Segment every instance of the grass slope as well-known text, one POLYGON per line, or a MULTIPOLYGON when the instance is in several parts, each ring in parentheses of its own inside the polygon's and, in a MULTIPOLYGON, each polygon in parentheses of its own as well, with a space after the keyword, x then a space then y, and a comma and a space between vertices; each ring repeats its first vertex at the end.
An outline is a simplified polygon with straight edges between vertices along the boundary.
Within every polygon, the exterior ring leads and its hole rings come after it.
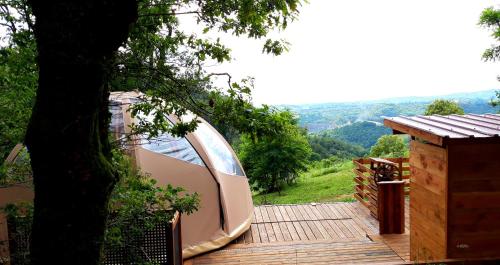
POLYGON ((295 185, 287 186, 280 193, 258 194, 254 194, 253 199, 255 205, 268 204, 289 204, 315 202, 353 201, 354 185, 352 170, 353 166, 351 161, 346 161, 329 168, 313 169, 300 175, 295 185))

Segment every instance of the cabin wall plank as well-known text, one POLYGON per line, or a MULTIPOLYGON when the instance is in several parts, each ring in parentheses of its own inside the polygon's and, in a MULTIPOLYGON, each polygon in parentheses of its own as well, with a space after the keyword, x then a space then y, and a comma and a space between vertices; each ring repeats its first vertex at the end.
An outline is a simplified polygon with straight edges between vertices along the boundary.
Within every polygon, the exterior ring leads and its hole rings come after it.
POLYGON ((411 259, 416 261, 440 259, 446 258, 447 236, 447 180, 448 172, 447 149, 415 141, 411 141, 410 146, 410 164, 411 169, 410 188, 411 192, 410 207, 410 253, 411 259))

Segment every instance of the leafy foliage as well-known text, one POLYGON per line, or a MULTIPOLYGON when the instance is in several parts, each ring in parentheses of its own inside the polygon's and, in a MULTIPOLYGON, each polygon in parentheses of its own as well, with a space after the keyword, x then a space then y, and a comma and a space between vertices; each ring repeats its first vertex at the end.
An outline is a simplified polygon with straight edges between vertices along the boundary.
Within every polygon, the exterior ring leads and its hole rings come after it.
MULTIPOLYGON (((258 135, 266 133, 269 127, 259 127, 259 122, 255 122, 268 108, 253 108, 251 104, 251 91, 254 79, 246 78, 237 82, 233 81, 229 73, 208 72, 204 66, 231 60, 231 50, 215 37, 220 32, 262 40, 273 29, 285 29, 289 23, 295 19, 299 13, 300 0, 234 1, 230 2, 218 1, 185 1, 163 0, 159 1, 141 0, 138 4, 138 19, 131 30, 128 41, 117 53, 117 57, 110 70, 112 73, 107 83, 111 90, 120 91, 140 90, 146 94, 147 101, 134 105, 133 113, 140 122, 132 130, 135 135, 147 133, 151 138, 165 131, 181 136, 197 127, 196 119, 186 119, 173 125, 166 120, 166 114, 186 115, 189 109, 194 114, 207 118, 230 139, 237 139, 237 131, 258 135), (183 23, 190 20, 196 22, 199 30, 188 31, 183 23), (227 87, 216 87, 212 81, 227 78, 227 87), (148 115, 154 116, 152 120, 144 119, 148 115)), ((35 45, 33 35, 33 18, 30 7, 25 0, 2 0, 0 12, 0 27, 5 28, 8 34, 8 47, 2 49, 0 68, 1 77, 5 79, 0 81, 1 94, 0 99, 0 158, 5 157, 13 146, 24 139, 24 132, 31 113, 36 87, 38 74, 35 62, 35 45)), ((278 55, 287 50, 288 43, 284 40, 264 39, 263 43, 263 52, 278 55)))
POLYGON ((142 260, 140 246, 126 240, 132 238, 140 238, 146 231, 167 220, 172 220, 174 211, 178 211, 181 213, 190 214, 198 209, 200 203, 200 199, 197 193, 180 195, 185 192, 183 188, 175 188, 170 185, 166 187, 160 187, 156 186, 156 181, 142 174, 133 168, 130 158, 115 150, 113 158, 114 167, 122 178, 113 191, 109 205, 110 215, 108 219, 104 245, 109 248, 125 246, 129 253, 134 253, 135 262, 140 263, 153 262, 150 260, 142 260))
POLYGON ((251 183, 255 189, 265 191, 263 192, 279 191, 285 183, 289 184, 293 183, 300 172, 306 169, 307 163, 311 153, 311 149, 306 139, 305 132, 298 127, 296 120, 290 111, 273 111, 271 115, 267 116, 267 121, 271 128, 274 123, 283 130, 275 131, 274 135, 265 135, 258 137, 248 134, 242 135, 239 150, 239 156, 251 183))
MULTIPOLYGON (((497 107, 500 106, 500 90, 498 91, 496 91, 496 99, 492 99, 490 103, 493 107, 497 107)), ((500 113, 500 109, 498 112, 500 113)))
MULTIPOLYGON (((153 124, 142 118, 139 126, 135 127, 137 133, 142 133, 146 130, 153 136, 161 132, 167 131, 180 136, 196 127, 195 119, 186 119, 172 126, 162 114, 175 114, 182 117, 188 110, 197 115, 212 117, 212 121, 220 120, 232 116, 231 121, 238 122, 232 113, 244 115, 251 99, 250 93, 254 83, 250 77, 237 82, 233 81, 229 73, 208 72, 205 66, 209 64, 220 63, 231 60, 231 50, 222 43, 219 38, 211 38, 221 32, 227 32, 237 36, 246 36, 250 38, 262 39, 274 28, 284 29, 298 14, 299 0, 235 1, 182 1, 164 0, 162 1, 139 1, 139 19, 131 31, 129 41, 119 52, 111 86, 112 90, 129 90, 136 89, 145 93, 148 97, 148 102, 134 106, 133 114, 141 112, 147 115, 152 111, 155 118, 153 124), (202 32, 189 32, 182 26, 182 22, 190 19, 197 22, 202 32), (227 79, 227 86, 221 87, 214 86, 214 80, 227 79)), ((267 39, 263 41, 263 52, 278 55, 287 50, 287 41, 267 39)))
POLYGON ((408 157, 409 153, 408 147, 400 136, 394 135, 384 135, 378 139, 376 144, 371 148, 369 156, 374 157, 408 157))
POLYGON ((382 136, 382 135, 391 134, 391 130, 381 124, 378 124, 374 122, 368 122, 366 121, 362 122, 357 122, 337 128, 324 132, 331 136, 348 142, 353 144, 360 145, 365 148, 369 148, 375 144, 378 138, 382 136))
POLYGON ((438 99, 438 100, 433 101, 432 103, 428 105, 424 114, 427 115, 436 115, 434 114, 445 115, 458 114, 463 115, 464 111, 462 107, 457 103, 453 101, 449 100, 438 99))
POLYGON ((4 163, 0 165, 0 187, 4 187, 19 184, 30 184, 32 174, 29 155, 26 149, 24 147, 18 155, 17 159, 12 163, 4 163))
POLYGON ((339 158, 347 159, 355 157, 359 157, 363 156, 367 152, 364 148, 358 145, 354 145, 343 141, 325 134, 318 135, 309 135, 308 138, 309 143, 312 149, 312 153, 311 160, 316 161, 321 160, 328 159, 333 156, 339 158))
MULTIPOLYGON (((496 61, 500 59, 500 9, 496 9, 492 7, 488 7, 481 14, 478 24, 491 31, 491 35, 496 42, 491 48, 486 49, 483 53, 482 58, 486 61, 496 61)), ((495 107, 500 106, 500 91, 496 91, 496 98, 491 100, 490 104, 495 107)), ((500 82, 500 75, 498 78, 500 82)))
MULTIPOLYGON (((4 160, 14 146, 24 140, 25 131, 30 117, 34 101, 35 89, 38 80, 37 67, 35 61, 36 48, 31 32, 27 29, 20 26, 20 18, 13 17, 3 5, 0 5, 0 22, 3 18, 9 25, 6 38, 11 40, 7 45, 0 48, 0 161, 4 160)), ((23 1, 10 1, 17 5, 23 1)))
POLYGON ((500 9, 496 9, 492 7, 489 7, 482 11, 478 24, 491 31, 492 32, 491 36, 492 36, 494 40, 498 42, 497 44, 492 46, 492 47, 485 50, 482 56, 485 61, 495 61, 500 59, 500 9))

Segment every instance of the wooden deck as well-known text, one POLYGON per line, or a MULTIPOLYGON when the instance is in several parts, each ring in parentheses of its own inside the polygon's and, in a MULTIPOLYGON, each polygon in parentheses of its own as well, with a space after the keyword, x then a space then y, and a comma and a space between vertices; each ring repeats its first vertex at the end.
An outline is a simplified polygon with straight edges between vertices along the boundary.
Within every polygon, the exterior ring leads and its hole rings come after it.
POLYGON ((254 219, 249 230, 243 235, 224 248, 187 260, 184 264, 253 264, 339 264, 362 263, 399 264, 409 261, 409 234, 408 201, 405 208, 406 218, 406 233, 401 235, 378 235, 378 222, 370 214, 368 210, 358 202, 352 203, 327 203, 292 205, 278 205, 260 206, 254 208, 254 219))

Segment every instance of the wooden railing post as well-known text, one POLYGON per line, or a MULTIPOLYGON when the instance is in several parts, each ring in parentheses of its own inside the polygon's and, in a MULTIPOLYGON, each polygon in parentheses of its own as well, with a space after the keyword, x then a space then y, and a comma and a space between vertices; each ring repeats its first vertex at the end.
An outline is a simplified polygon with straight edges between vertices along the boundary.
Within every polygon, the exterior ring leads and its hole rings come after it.
POLYGON ((382 181, 378 183, 378 201, 377 199, 378 207, 379 233, 382 234, 401 234, 405 232, 404 219, 404 181, 382 181))

